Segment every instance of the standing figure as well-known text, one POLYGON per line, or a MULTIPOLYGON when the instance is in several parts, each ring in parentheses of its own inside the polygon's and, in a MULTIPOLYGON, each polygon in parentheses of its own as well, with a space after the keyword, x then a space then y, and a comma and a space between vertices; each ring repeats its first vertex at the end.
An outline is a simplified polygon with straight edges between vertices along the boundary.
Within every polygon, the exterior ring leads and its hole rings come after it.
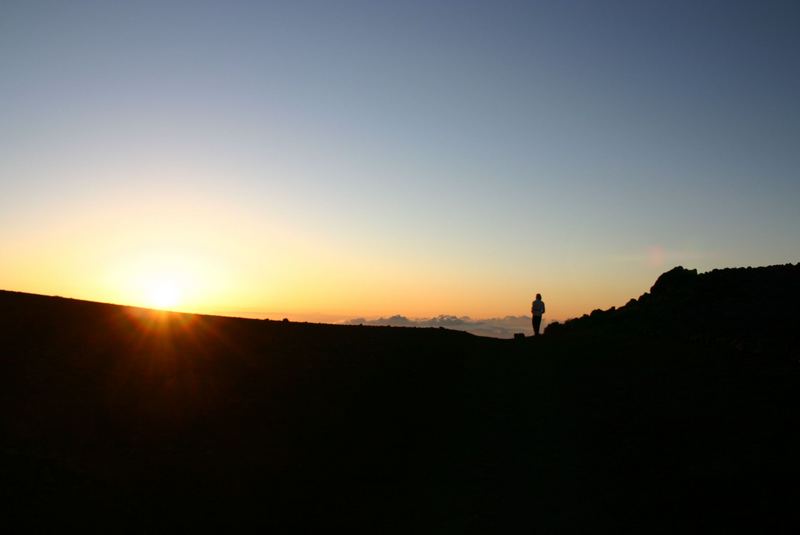
POLYGON ((532 321, 534 333, 535 337, 539 335, 542 318, 542 316, 545 312, 545 304, 542 300, 541 294, 536 293, 536 299, 532 303, 531 309, 532 317, 532 321))

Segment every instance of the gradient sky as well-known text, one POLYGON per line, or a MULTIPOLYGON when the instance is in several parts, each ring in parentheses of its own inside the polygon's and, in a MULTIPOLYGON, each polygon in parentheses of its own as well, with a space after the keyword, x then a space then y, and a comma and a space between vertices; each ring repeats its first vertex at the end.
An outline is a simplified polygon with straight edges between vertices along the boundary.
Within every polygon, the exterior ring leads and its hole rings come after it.
POLYGON ((527 314, 535 291, 544 294, 551 320, 624 303, 646 291, 660 273, 678 264, 699 269, 800 262, 800 3, 759 1, 360 2, 108 2, 0 2, 0 288, 131 304, 152 305, 153 286, 166 285, 180 291, 179 310, 330 320, 396 314, 414 317, 448 314, 482 317, 527 314))

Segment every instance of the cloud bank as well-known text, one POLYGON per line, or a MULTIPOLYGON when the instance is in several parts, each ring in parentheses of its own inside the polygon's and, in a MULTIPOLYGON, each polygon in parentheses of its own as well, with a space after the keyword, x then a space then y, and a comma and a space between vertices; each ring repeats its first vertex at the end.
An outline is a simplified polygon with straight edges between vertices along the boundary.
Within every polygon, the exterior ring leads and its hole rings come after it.
POLYGON ((528 335, 532 334, 531 320, 529 316, 508 316, 501 318, 479 319, 473 319, 467 316, 458 317, 447 315, 442 315, 431 318, 417 318, 413 319, 400 315, 396 315, 386 318, 380 318, 368 320, 364 318, 356 318, 343 322, 349 325, 362 325, 408 327, 438 327, 469 332, 476 335, 500 338, 513 338, 514 333, 522 332, 528 335))

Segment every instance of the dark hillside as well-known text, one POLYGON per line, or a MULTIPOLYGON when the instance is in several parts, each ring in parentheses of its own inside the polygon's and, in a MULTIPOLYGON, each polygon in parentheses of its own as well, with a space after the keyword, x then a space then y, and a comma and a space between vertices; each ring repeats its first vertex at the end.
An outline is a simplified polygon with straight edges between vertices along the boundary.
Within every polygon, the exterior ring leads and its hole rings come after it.
MULTIPOLYGON (((3 350, 0 372, 0 409, 2 429, 2 470, 6 482, 4 501, 34 524, 52 519, 54 511, 82 522, 108 514, 148 529, 175 515, 190 523, 231 522, 244 518, 279 525, 299 515, 312 522, 325 508, 325 523, 335 522, 337 510, 355 505, 336 501, 365 500, 365 521, 399 499, 411 501, 409 478, 424 478, 427 466, 446 458, 438 437, 453 433, 454 379, 465 356, 497 344, 453 331, 314 325, 165 313, 79 301, 4 292, 0 296, 0 338, 3 350)), ((348 521, 360 523, 359 515, 347 514, 348 521)))
POLYGON ((679 531, 780 530, 796 521, 797 482, 800 477, 800 369, 796 330, 797 266, 725 271, 699 275, 678 268, 662 276, 648 295, 625 307, 553 327, 543 337, 521 341, 486 339, 448 330, 316 325, 177 314, 0 291, 0 470, 5 516, 33 530, 56 525, 146 532, 188 528, 230 529, 254 523, 283 532, 341 528, 377 532, 586 532, 673 533, 679 531), (755 304, 755 314, 770 324, 729 329, 729 308, 755 304), (716 309, 721 317, 702 316, 716 309))
POLYGON ((660 276, 649 292, 617 309, 597 310, 590 315, 561 324, 550 324, 547 334, 596 334, 602 332, 620 336, 661 335, 696 342, 722 344, 742 352, 790 356, 800 341, 800 330, 796 327, 799 314, 797 304, 800 300, 800 265, 721 269, 702 274, 678 266, 660 276))

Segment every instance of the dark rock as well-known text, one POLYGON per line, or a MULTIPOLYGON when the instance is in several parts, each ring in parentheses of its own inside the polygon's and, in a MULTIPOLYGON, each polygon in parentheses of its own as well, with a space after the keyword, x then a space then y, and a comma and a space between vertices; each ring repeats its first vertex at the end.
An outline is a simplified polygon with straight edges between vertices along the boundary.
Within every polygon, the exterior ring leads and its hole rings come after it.
POLYGON ((696 282, 698 274, 696 269, 688 270, 681 266, 677 266, 671 270, 666 272, 659 277, 651 288, 650 292, 654 295, 662 295, 665 293, 673 291, 682 291, 692 287, 692 285, 696 282))

